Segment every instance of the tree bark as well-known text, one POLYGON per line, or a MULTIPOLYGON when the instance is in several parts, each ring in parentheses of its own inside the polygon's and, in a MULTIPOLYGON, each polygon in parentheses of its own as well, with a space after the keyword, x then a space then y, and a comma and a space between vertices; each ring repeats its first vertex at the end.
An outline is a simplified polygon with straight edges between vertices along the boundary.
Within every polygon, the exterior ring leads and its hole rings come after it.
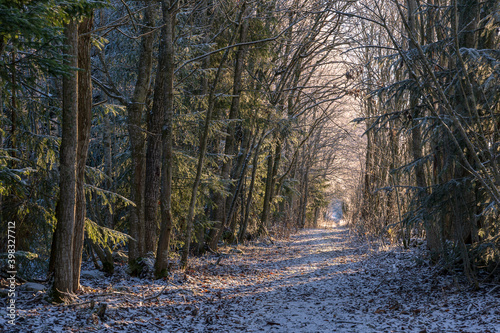
POLYGON ((85 180, 85 170, 90 140, 90 134, 92 114, 92 93, 91 70, 91 37, 90 32, 93 26, 93 15, 84 19, 78 26, 78 34, 83 36, 78 36, 78 65, 79 69, 78 76, 78 134, 77 153, 76 196, 76 214, 73 243, 73 291, 79 290, 80 286, 80 274, 84 241, 84 235, 86 208, 84 184, 85 180))
MULTIPOLYGON (((143 239, 139 240, 139 252, 142 257, 146 254, 146 233, 151 237, 156 238, 158 226, 158 219, 160 192, 162 145, 161 137, 162 133, 161 129, 164 116, 163 107, 163 95, 165 88, 165 78, 161 74, 159 69, 155 84, 155 95, 152 110, 148 118, 148 131, 146 161, 146 173, 145 182, 147 185, 147 189, 145 192, 145 211, 144 230, 142 235, 143 239)), ((156 244, 155 240, 152 244, 156 244)))
POLYGON ((173 158, 173 134, 174 82, 174 71, 175 67, 174 58, 175 15, 177 10, 177 1, 171 6, 170 1, 162 1, 163 22, 162 35, 160 49, 160 54, 159 75, 163 75, 164 85, 164 91, 158 92, 164 98, 163 103, 163 107, 165 115, 162 137, 163 163, 161 178, 161 228, 158 242, 155 266, 155 276, 159 278, 167 275, 168 269, 168 255, 170 244, 170 237, 173 225, 172 214, 172 180, 173 158))
MULTIPOLYGON (((78 130, 78 82, 76 70, 63 77, 62 138, 60 152, 60 189, 57 213, 57 224, 53 240, 53 247, 50 266, 54 273, 53 296, 56 301, 62 301, 65 293, 70 293, 74 291, 73 276, 73 249, 76 207, 76 185, 78 130)), ((78 26, 76 20, 71 20, 67 25, 64 32, 66 49, 69 65, 75 69, 78 65, 78 26)))
POLYGON ((268 166, 266 182, 265 194, 263 206, 262 217, 262 225, 269 229, 271 225, 271 220, 269 216, 271 211, 271 205, 275 195, 276 185, 276 178, 280 164, 282 148, 282 140, 277 133, 278 138, 275 144, 274 150, 268 158, 268 166))
POLYGON ((144 218, 145 210, 145 181, 146 175, 145 168, 145 135, 143 127, 143 114, 151 83, 151 77, 153 58, 153 51, 154 33, 149 32, 154 24, 154 7, 150 5, 145 12, 143 33, 149 33, 142 39, 137 72, 137 79, 131 103, 127 105, 128 119, 128 127, 130 142, 132 166, 131 200, 135 203, 135 207, 131 207, 130 218, 130 235, 134 240, 129 240, 129 263, 131 267, 135 267, 136 261, 146 253, 152 250, 149 246, 153 243, 154 234, 150 229, 146 230, 144 218))

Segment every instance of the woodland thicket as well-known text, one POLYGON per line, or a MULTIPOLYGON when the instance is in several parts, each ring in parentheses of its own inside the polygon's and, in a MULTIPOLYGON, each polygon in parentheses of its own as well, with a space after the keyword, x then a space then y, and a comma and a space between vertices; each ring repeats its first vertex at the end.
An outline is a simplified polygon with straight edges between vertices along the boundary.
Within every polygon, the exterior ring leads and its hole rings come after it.
POLYGON ((358 192, 353 218, 358 229, 368 233, 385 233, 409 247, 412 238, 425 236, 431 256, 447 270, 454 271, 458 266, 463 269, 471 283, 478 286, 478 271, 489 271, 488 279, 498 274, 500 235, 499 209, 500 97, 500 55, 499 20, 500 4, 497 0, 479 1, 467 0, 419 2, 414 0, 404 1, 369 1, 358 6, 353 15, 365 17, 354 47, 364 66, 357 72, 360 82, 359 89, 364 98, 360 103, 363 114, 358 120, 366 125, 367 146, 363 177, 358 192))

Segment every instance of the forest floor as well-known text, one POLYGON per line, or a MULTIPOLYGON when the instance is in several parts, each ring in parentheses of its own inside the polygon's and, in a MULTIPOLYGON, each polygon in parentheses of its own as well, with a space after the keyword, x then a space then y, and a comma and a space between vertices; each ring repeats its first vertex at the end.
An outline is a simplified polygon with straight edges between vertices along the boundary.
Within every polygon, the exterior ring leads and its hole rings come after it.
MULTIPOLYGON (((500 287, 486 284, 474 292, 460 275, 442 275, 435 266, 429 265, 422 246, 404 250, 399 247, 363 242, 349 235, 349 230, 339 225, 325 229, 305 229, 285 239, 268 242, 257 242, 242 246, 221 248, 222 256, 212 254, 192 260, 187 271, 174 270, 168 281, 132 278, 126 276, 124 264, 112 277, 100 277, 100 272, 86 271, 82 283, 86 288, 74 305, 53 305, 43 300, 43 291, 36 294, 21 291, 17 305, 17 327, 20 332, 309 332, 493 332, 500 333, 500 287), (102 316, 97 315, 105 302, 107 308, 102 316)), ((0 319, 0 330, 15 332, 2 315, 0 319)))

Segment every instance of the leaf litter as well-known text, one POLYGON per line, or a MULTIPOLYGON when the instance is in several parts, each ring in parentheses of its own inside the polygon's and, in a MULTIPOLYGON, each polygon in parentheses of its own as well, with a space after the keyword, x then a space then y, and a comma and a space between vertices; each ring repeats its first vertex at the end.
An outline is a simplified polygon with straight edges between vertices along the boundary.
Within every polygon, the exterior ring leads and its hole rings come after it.
POLYGON ((304 229, 286 239, 276 240, 272 244, 260 241, 236 247, 224 246, 219 255, 211 254, 191 259, 189 268, 183 271, 173 266, 169 279, 158 280, 133 278, 126 275, 126 266, 118 266, 113 276, 94 279, 88 273, 82 280, 83 291, 74 303, 65 305, 53 305, 44 300, 43 292, 32 293, 24 292, 18 295, 16 326, 9 325, 5 316, 0 317, 0 331, 5 332, 310 332, 414 332, 422 333, 441 332, 500 333, 500 288, 485 284, 477 291, 472 290, 461 275, 441 275, 428 262, 423 245, 405 250, 395 246, 383 246, 356 239, 342 225, 324 229, 304 229))

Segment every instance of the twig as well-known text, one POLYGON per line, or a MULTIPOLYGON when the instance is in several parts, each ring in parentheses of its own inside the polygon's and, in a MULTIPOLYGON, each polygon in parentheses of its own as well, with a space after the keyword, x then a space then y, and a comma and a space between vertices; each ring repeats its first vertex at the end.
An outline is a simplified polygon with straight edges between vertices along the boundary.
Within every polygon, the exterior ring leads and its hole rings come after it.
POLYGON ((496 289, 500 287, 500 285, 498 285, 494 287, 485 294, 487 295, 491 293, 496 289))
POLYGON ((165 328, 158 325, 152 322, 153 319, 152 319, 148 321, 148 323, 154 326, 160 330, 162 331, 166 329, 165 328))
POLYGON ((216 255, 220 255, 220 253, 218 252, 213 250, 210 246, 206 245, 206 247, 208 251, 209 252, 216 255))
POLYGON ((161 295, 168 285, 168 281, 167 284, 163 287, 159 293, 153 296, 143 299, 143 302, 146 302, 159 297, 161 295))
POLYGON ((109 294, 113 295, 114 294, 124 295, 126 296, 141 297, 137 295, 132 293, 128 293, 116 291, 113 291, 109 294))
POLYGON ((138 30, 137 27, 134 16, 133 15, 129 7, 125 2, 124 0, 121 0, 122 4, 125 6, 126 10, 127 11, 133 26, 134 30, 136 31, 138 30))

